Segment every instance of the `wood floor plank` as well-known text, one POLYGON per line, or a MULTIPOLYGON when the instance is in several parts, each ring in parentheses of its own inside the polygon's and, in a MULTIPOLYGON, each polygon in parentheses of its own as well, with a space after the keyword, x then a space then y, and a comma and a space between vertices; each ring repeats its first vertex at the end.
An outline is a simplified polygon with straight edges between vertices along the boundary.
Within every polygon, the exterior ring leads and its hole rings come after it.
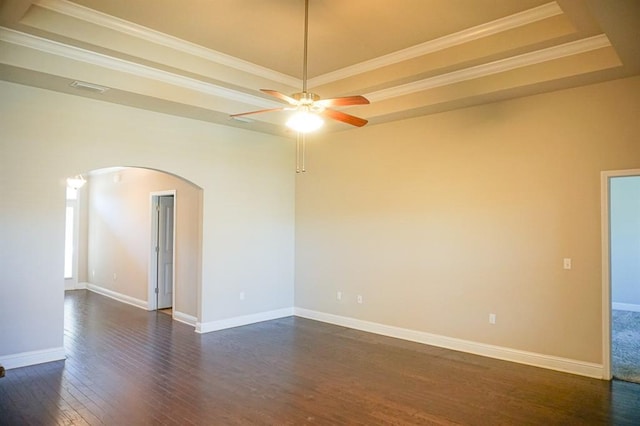
POLYGON ((313 424, 330 425, 376 425, 380 424, 487 425, 640 425, 640 385, 623 382, 608 382, 496 360, 385 337, 295 317, 291 317, 202 335, 165 314, 144 311, 83 290, 67 292, 65 303, 65 347, 68 360, 9 370, 0 381, 0 426, 9 425, 285 425, 313 424))

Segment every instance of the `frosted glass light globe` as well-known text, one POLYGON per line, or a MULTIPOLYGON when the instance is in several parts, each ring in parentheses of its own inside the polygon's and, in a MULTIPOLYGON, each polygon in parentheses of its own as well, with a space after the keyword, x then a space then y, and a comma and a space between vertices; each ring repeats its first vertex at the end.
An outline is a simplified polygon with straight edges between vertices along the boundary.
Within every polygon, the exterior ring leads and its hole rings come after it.
POLYGON ((314 131, 318 129, 322 126, 324 122, 322 118, 316 114, 305 110, 301 110, 294 113, 289 119, 286 123, 286 126, 298 132, 303 133, 308 133, 314 131))

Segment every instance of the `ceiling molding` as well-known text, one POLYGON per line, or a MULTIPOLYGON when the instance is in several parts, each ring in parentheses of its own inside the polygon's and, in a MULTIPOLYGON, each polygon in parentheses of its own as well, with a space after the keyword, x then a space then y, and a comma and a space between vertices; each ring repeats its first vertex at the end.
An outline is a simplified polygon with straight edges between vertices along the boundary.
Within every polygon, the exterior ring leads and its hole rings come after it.
MULTIPOLYGON (((505 3, 486 0, 484 8, 496 2, 495 11, 487 10, 486 19, 501 18, 469 28, 466 19, 447 22, 441 37, 434 39, 428 27, 407 26, 395 21, 399 35, 387 55, 345 67, 331 66, 336 71, 310 79, 311 86, 338 79, 337 90, 342 93, 354 79, 363 78, 358 92, 375 104, 371 109, 355 108, 374 124, 492 101, 506 93, 510 96, 521 96, 614 78, 630 70, 627 64, 621 65, 616 48, 633 39, 633 32, 606 33, 596 25, 600 16, 590 16, 588 5, 560 8, 565 0, 529 0, 527 4, 542 5, 528 10, 505 3), (418 67, 432 55, 441 60, 435 67, 418 67), (434 98, 428 94, 442 89, 453 95, 434 98), (483 55, 474 48, 474 40, 488 48, 483 55), (538 38, 546 28, 550 32, 544 41, 538 38), (422 35, 419 42, 407 42, 415 39, 415 31, 422 35), (527 37, 515 36, 525 32, 527 37), (395 73, 396 67, 404 72, 395 73)), ((0 68, 7 71, 5 79, 80 96, 93 96, 73 90, 67 86, 76 79, 116 88, 102 100, 238 127, 244 124, 230 119, 228 114, 287 106, 276 98, 264 95, 251 87, 258 82, 278 84, 277 79, 284 76, 288 81, 287 87, 300 87, 299 80, 257 64, 269 63, 269 50, 256 52, 255 64, 167 35, 133 23, 135 14, 126 2, 113 3, 119 19, 77 4, 69 0, 29 0, 35 9, 20 21, 11 21, 12 28, 0 28, 0 50, 4 47, 7 55, 0 55, 0 68), (188 64, 234 73, 239 78, 226 81, 206 71, 191 71, 188 64), (138 41, 131 48, 125 43, 138 41)), ((268 133, 282 134, 274 115, 265 114, 244 128, 268 133)), ((233 21, 244 16, 246 9, 235 1, 221 5, 233 21)), ((151 0, 135 0, 148 2, 149 7, 166 7, 157 13, 170 19, 177 5, 151 0)), ((224 30, 230 42, 243 35, 243 27, 233 26, 224 30)), ((424 16, 410 12, 411 22, 421 24, 427 19, 440 20, 440 15, 424 16)), ((204 35, 213 30, 205 25, 197 28, 204 35)), ((285 15, 277 15, 278 23, 289 18, 285 15)), ((233 43, 224 49, 233 55, 233 43)), ((356 43, 348 48, 361 49, 356 43)), ((265 43, 275 49, 278 45, 265 43)))
POLYGON ((176 86, 251 105, 269 108, 282 105, 273 101, 220 86, 137 63, 94 52, 88 50, 39 37, 3 27, 0 27, 0 41, 33 49, 74 60, 158 81, 176 86))
MULTIPOLYGON (((301 80, 226 54, 205 48, 201 46, 104 13, 64 0, 37 0, 34 5, 68 16, 179 51, 193 55, 215 63, 223 65, 296 88, 302 84, 301 80)), ((448 35, 370 60, 310 79, 308 83, 310 87, 315 87, 418 57, 529 24, 564 13, 557 2, 554 1, 537 7, 448 35)))
MULTIPOLYGON (((6 28, 0 26, 0 40, 74 60, 162 82, 207 94, 259 107, 271 108, 282 104, 255 96, 148 66, 98 53, 6 28)), ((490 75, 586 52, 597 49, 611 46, 609 39, 603 34, 528 53, 440 75, 418 81, 364 94, 371 102, 377 102, 413 93, 490 75)))
POLYGON ((373 59, 310 79, 309 86, 316 87, 377 69, 383 67, 396 64, 405 61, 476 40, 562 14, 563 12, 558 3, 554 1, 544 5, 457 32, 373 59))
POLYGON ((486 76, 562 58, 594 50, 612 46, 606 34, 599 35, 540 50, 476 66, 447 73, 418 81, 365 94, 364 96, 372 102, 381 101, 417 92, 486 76))
POLYGON ((84 21, 153 43, 196 56, 215 63, 223 65, 283 84, 296 87, 300 85, 301 80, 232 56, 206 48, 201 46, 151 29, 80 5, 64 0, 37 0, 34 5, 84 21))

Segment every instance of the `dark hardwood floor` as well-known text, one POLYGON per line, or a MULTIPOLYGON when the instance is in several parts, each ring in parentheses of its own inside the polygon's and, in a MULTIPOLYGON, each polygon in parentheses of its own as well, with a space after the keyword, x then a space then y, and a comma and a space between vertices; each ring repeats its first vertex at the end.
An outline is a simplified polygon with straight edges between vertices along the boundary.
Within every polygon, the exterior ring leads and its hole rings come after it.
POLYGON ((144 311, 83 290, 67 292, 65 303, 65 344, 68 360, 9 370, 0 381, 0 425, 106 424, 111 425, 193 424, 200 425, 284 425, 292 424, 353 425, 469 424, 486 425, 588 425, 595 424, 640 425, 640 384, 596 380, 383 337, 313 321, 291 317, 198 336, 191 327, 172 321, 168 315, 144 311))

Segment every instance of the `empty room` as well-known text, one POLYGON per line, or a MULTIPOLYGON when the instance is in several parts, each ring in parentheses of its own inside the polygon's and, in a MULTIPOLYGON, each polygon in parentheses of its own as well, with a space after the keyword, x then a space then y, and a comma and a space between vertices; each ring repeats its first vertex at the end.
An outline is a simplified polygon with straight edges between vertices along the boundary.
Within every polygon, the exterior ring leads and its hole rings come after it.
POLYGON ((640 190, 640 2, 633 0, 255 0, 213 1, 0 0, 0 269, 0 424, 640 424, 640 248, 640 190))

